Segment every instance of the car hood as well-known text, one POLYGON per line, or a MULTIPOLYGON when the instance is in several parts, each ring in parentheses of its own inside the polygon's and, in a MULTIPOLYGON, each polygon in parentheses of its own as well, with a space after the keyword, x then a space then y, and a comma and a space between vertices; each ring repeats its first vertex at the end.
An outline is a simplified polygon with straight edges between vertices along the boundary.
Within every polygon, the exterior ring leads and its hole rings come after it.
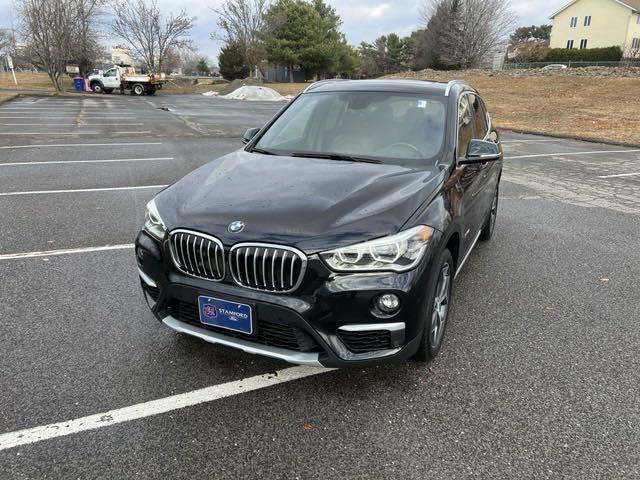
POLYGON ((444 172, 435 167, 419 169, 390 165, 256 154, 241 150, 222 157, 199 168, 165 190, 156 197, 156 204, 167 229, 184 228, 203 232, 216 236, 226 245, 247 241, 254 241, 294 246, 309 254, 395 233, 399 230, 420 205, 427 201, 444 178, 444 172), (244 221, 245 229, 238 233, 230 233, 227 226, 234 221, 244 221))

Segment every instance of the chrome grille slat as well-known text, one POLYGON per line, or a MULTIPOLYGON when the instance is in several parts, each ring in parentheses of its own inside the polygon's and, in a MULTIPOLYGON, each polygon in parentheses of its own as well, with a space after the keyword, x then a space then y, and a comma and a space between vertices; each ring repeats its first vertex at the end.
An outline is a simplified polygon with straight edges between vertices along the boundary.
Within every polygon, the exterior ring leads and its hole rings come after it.
POLYGON ((265 250, 263 254, 262 269, 263 281, 262 286, 266 288, 267 283, 266 274, 266 261, 268 250, 270 249, 265 247, 265 250))
POLYGON ((210 275, 207 270, 204 261, 203 249, 204 243, 204 239, 201 239, 200 246, 200 259, 202 263, 202 266, 205 276, 209 277, 210 275))
POLYGON ((257 273, 257 259, 258 255, 259 247, 256 247, 254 252, 253 261, 253 269, 255 284, 257 286, 259 285, 257 273))
POLYGON ((288 253, 286 250, 283 254, 282 260, 281 263, 281 287, 284 291, 285 287, 284 271, 285 261, 288 253))
MULTIPOLYGON (((211 250, 211 243, 213 243, 209 241, 208 247, 207 250, 207 258, 209 267, 211 274, 212 278, 213 277, 215 276, 215 272, 212 266, 211 259, 211 254, 210 256, 211 250)), ((216 247, 216 251, 214 251, 214 256, 216 255, 217 251, 217 245, 216 247)))
POLYGON ((186 266, 186 262, 184 254, 183 244, 183 240, 184 234, 180 234, 180 250, 182 257, 182 263, 185 267, 186 266))
POLYGON ((174 265, 182 272, 194 277, 217 281, 223 280, 225 275, 224 249, 221 242, 216 238, 202 233, 179 229, 171 232, 170 235, 169 248, 174 265), (221 254, 223 260, 221 263, 219 257, 221 254))
POLYGON ((294 248, 269 244, 251 243, 244 243, 233 246, 229 254, 229 264, 234 281, 239 285, 252 289, 270 292, 291 292, 298 288, 306 271, 307 260, 304 253, 294 248))
POLYGON ((275 290, 276 286, 275 279, 275 266, 277 255, 277 250, 274 249, 274 252, 272 256, 271 263, 271 285, 273 290, 275 290))

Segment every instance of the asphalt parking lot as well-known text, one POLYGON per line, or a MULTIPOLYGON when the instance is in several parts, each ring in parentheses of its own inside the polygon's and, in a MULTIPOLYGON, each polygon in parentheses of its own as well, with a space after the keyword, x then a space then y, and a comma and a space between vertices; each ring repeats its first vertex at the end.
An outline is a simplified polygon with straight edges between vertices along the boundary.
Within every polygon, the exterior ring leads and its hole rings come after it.
POLYGON ((504 132, 505 164, 498 224, 491 243, 477 245, 458 279, 443 352, 430 366, 414 363, 350 370, 327 370, 299 367, 210 344, 172 332, 151 317, 140 292, 132 244, 142 222, 144 205, 158 190, 211 159, 238 148, 244 129, 262 125, 282 103, 248 103, 196 96, 123 97, 105 96, 21 98, 0 107, 0 478, 488 478, 638 478, 640 474, 640 303, 640 150, 504 132))

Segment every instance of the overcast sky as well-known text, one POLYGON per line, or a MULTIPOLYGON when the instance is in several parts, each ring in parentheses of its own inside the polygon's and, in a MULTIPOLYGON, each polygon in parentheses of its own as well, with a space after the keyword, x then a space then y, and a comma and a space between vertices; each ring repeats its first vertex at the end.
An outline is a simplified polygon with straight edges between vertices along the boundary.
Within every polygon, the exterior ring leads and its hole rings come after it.
MULTIPOLYGON (((351 44, 356 45, 363 41, 372 41, 381 35, 394 32, 402 36, 406 35, 419 26, 419 6, 423 0, 324 0, 336 8, 343 21, 342 28, 351 44)), ((193 36, 201 52, 212 60, 216 60, 220 44, 210 38, 210 33, 217 29, 216 22, 217 17, 210 7, 215 7, 221 4, 223 0, 182 0, 178 3, 174 0, 157 0, 162 9, 169 12, 176 9, 176 5, 185 8, 189 14, 197 17, 196 26, 193 32, 193 36)), ((519 20, 519 25, 530 25, 548 22, 548 16, 569 0, 511 0, 512 7, 519 20)), ((0 0, 0 27, 9 27, 13 15, 13 0, 0 0)))

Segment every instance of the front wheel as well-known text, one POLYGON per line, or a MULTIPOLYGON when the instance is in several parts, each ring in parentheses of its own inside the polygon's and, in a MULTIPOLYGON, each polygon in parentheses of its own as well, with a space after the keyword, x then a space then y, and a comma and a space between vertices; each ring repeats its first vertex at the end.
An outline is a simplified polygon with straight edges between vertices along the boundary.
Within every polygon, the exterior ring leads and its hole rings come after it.
POLYGON ((97 82, 96 82, 92 84, 91 83, 91 88, 94 93, 99 94, 103 93, 103 87, 101 83, 97 82))
POLYGON ((415 357, 418 361, 430 361, 439 353, 443 340, 451 304, 451 297, 455 268, 452 256, 448 249, 444 249, 438 256, 429 275, 426 294, 420 314, 424 322, 424 329, 420 345, 415 357))
POLYGON ((145 93, 145 89, 143 85, 138 83, 139 84, 134 84, 132 87, 132 94, 138 96, 140 96, 144 94, 145 93))

